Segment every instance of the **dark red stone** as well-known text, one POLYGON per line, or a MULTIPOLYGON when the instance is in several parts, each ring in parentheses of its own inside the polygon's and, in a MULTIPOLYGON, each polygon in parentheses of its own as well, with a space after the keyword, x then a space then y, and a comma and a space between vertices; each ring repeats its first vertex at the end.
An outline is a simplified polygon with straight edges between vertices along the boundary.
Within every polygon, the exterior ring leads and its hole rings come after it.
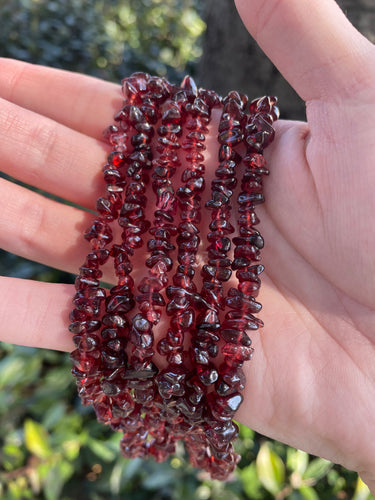
POLYGON ((212 392, 209 398, 209 403, 210 409, 214 418, 220 422, 227 422, 231 421, 235 413, 240 406, 243 400, 243 397, 240 393, 236 392, 227 396, 214 396, 212 392))

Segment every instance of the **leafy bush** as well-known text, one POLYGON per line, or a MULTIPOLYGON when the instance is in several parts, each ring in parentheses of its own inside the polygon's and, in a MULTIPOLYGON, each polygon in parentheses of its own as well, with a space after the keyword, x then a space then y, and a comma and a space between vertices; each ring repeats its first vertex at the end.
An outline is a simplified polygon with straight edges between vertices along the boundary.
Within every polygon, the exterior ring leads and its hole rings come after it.
MULTIPOLYGON (((91 410, 80 405, 70 371, 70 363, 67 354, 3 344, 0 350, 0 497, 5 500, 27 499, 106 500, 124 498, 135 500, 182 500, 190 498, 200 500, 288 499, 293 500, 341 499, 368 500, 372 497, 357 475, 331 463, 265 438, 242 426, 237 446, 242 459, 232 479, 225 483, 209 480, 206 475, 193 469, 188 463, 182 447, 174 458, 164 464, 123 459, 118 452, 119 436, 97 422, 91 410)), ((118 81, 124 75, 136 70, 144 70, 177 79, 185 72, 194 72, 194 63, 200 54, 199 38, 205 26, 198 12, 199 0, 2 0, 0 4, 2 27, 0 34, 0 55, 91 74, 118 81)), ((17 277, 48 281, 72 282, 71 276, 1 251, 0 256, 0 273, 17 277)))
POLYGON ((194 61, 201 55, 201 49, 198 40, 206 27, 197 12, 197 0, 22 0, 4 0, 0 3, 2 26, 0 37, 0 55, 40 64, 87 73, 118 81, 125 75, 135 71, 143 70, 173 79, 180 79, 186 69, 192 70, 194 61))

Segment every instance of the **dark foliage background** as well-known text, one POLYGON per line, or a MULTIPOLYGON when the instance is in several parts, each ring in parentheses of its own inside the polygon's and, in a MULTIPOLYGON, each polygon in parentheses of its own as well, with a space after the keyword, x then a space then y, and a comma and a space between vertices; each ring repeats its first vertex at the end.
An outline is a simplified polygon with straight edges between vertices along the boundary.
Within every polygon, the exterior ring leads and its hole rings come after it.
MULTIPOLYGON (((175 457, 165 464, 122 459, 118 451, 119 436, 96 422, 92 412, 80 405, 71 375, 68 354, 1 344, 0 349, 0 497, 5 500, 22 499, 104 500, 127 498, 134 500, 174 500, 193 499, 202 500, 283 499, 298 500, 341 499, 368 500, 372 497, 357 475, 331 463, 265 438, 242 426, 237 447, 243 457, 234 476, 226 483, 212 481, 189 465, 181 447, 175 457)), ((215 65, 219 63, 212 37, 214 19, 223 19, 231 0, 215 1, 216 9, 213 13, 212 1, 181 0, 0 0, 0 55, 90 74, 116 81, 135 70, 145 70, 177 81, 187 72, 197 76, 201 84, 213 78, 215 65), (209 14, 211 30, 203 37, 206 26, 201 17, 209 14), (206 51, 198 68, 203 40, 206 51)), ((26 260, 0 250, 0 271, 2 275, 46 281, 74 282, 72 276, 26 260)), ((216 77, 217 88, 224 89, 225 74, 216 77)), ((244 47, 239 45, 236 50, 246 58, 244 47)), ((290 101, 290 116, 298 108, 290 101)), ((259 54, 266 68, 269 63, 259 54)))

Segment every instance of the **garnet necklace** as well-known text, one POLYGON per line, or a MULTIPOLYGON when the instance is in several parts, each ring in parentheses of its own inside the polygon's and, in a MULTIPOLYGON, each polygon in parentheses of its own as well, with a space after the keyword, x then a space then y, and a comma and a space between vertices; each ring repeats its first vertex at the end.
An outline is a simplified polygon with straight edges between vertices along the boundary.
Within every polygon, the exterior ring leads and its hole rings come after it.
POLYGON ((157 461, 165 461, 174 450, 177 441, 183 439, 192 465, 207 470, 215 479, 225 479, 234 469, 240 457, 232 448, 238 433, 238 427, 232 420, 242 401, 245 378, 242 366, 253 354, 248 332, 263 326, 257 315, 262 305, 256 301, 263 267, 259 263, 263 240, 257 226, 256 206, 264 201, 262 177, 268 173, 262 152, 274 139, 273 122, 279 117, 275 97, 265 97, 249 102, 246 96, 234 91, 222 98, 214 92, 197 88, 192 78, 186 76, 179 88, 166 80, 143 73, 137 73, 123 80, 124 105, 114 118, 115 123, 106 129, 105 136, 112 148, 102 171, 107 191, 97 202, 97 216, 84 236, 91 248, 75 282, 74 308, 70 315, 70 328, 76 348, 71 355, 79 394, 84 405, 92 405, 99 420, 122 432, 121 451, 126 458, 154 456, 157 461), (205 166, 205 141, 214 109, 222 112, 217 133, 218 149, 217 167, 210 186, 206 185, 205 166), (100 282, 103 264, 111 264, 117 283, 111 288, 105 288, 100 282), (139 276, 139 256, 147 252, 143 275, 139 276), (209 227, 202 227, 201 218, 209 212, 209 227), (209 200, 202 204, 203 190, 209 190, 209 200), (162 333, 154 343, 154 334, 162 324, 162 333), (203 266, 199 257, 204 249, 205 261, 203 266))

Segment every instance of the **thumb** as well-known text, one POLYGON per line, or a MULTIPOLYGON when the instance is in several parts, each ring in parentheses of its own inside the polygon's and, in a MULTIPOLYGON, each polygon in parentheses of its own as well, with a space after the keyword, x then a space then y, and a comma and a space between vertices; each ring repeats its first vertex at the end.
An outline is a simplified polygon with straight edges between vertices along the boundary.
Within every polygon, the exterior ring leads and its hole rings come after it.
POLYGON ((353 92, 366 82, 375 77, 375 63, 369 68, 369 61, 375 61, 373 45, 356 30, 347 19, 334 0, 235 0, 238 11, 245 25, 260 46, 302 98, 306 100, 330 98, 338 94, 342 96, 353 92))

